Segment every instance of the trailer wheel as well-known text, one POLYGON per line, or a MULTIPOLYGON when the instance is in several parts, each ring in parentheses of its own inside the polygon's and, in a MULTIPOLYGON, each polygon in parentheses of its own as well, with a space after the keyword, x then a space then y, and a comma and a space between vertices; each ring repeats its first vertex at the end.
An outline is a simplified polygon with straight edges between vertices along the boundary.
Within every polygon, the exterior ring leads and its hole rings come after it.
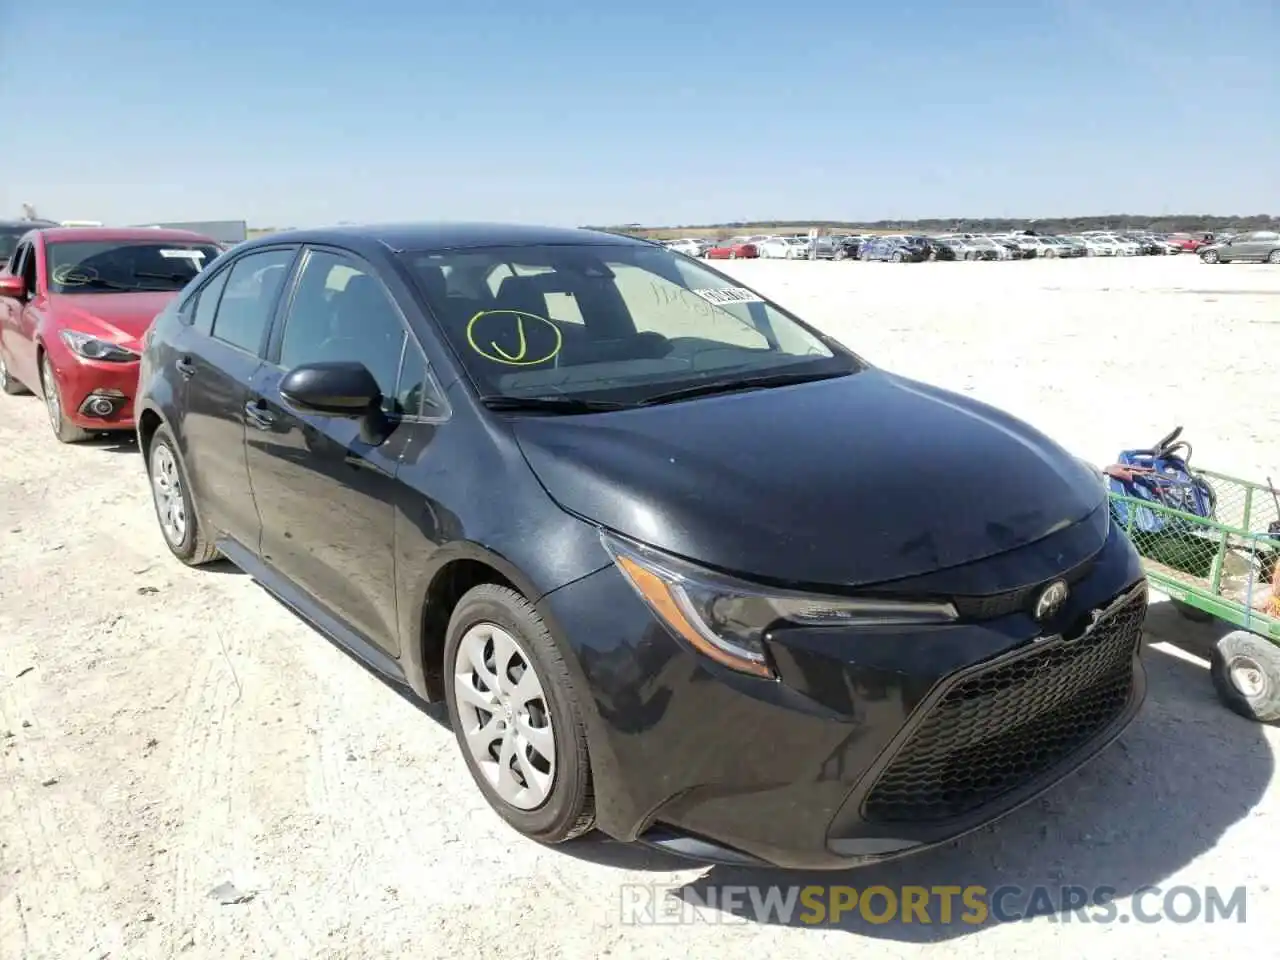
POLYGON ((1216 690, 1221 700, 1231 709, 1242 716, 1262 723, 1272 723, 1280 720, 1280 647, 1266 639, 1247 631, 1239 630, 1228 634, 1218 641, 1211 655, 1211 675, 1216 690))
POLYGON ((1170 598, 1170 601, 1177 613, 1187 620, 1202 623, 1209 622, 1214 619, 1213 615, 1208 613, 1182 601, 1170 598))

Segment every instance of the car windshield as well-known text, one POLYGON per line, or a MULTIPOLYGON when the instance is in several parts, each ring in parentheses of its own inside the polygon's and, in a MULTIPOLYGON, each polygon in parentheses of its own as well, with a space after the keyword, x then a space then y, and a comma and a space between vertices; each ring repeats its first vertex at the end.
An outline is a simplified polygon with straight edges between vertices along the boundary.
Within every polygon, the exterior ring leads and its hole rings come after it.
POLYGON ((180 290, 221 252, 215 244, 180 241, 54 241, 47 244, 48 282, 50 292, 57 294, 81 294, 180 290))
POLYGON ((809 329, 771 302, 700 264, 659 247, 616 244, 588 244, 477 248, 435 252, 406 252, 400 255, 454 351, 482 395, 525 398, 565 398, 633 403, 676 391, 733 383, 759 377, 828 377, 864 369, 858 357, 809 329))

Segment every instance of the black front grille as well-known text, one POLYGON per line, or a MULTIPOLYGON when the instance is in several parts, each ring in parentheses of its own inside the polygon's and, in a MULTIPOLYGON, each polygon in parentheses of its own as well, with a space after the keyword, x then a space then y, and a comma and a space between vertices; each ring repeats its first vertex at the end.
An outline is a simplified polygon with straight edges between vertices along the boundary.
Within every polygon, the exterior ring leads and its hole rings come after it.
POLYGON ((929 709, 873 785, 864 802, 863 813, 868 820, 886 822, 939 822, 961 817, 1040 777, 1102 733, 1124 710, 1133 692, 1133 658, 1139 645, 1146 606, 1146 589, 1142 588, 1074 642, 1053 641, 1013 656, 955 682, 929 709))

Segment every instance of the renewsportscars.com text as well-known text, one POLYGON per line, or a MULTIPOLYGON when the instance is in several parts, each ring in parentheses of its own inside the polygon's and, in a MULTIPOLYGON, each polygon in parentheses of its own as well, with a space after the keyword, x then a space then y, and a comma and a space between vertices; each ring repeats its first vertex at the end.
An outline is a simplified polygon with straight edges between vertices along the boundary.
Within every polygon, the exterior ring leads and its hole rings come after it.
POLYGON ((982 886, 871 886, 864 888, 837 885, 767 886, 728 885, 699 888, 639 884, 623 886, 620 891, 620 920, 627 925, 760 922, 788 925, 834 925, 855 920, 871 924, 976 925, 1045 919, 1065 924, 1246 922, 1247 889, 1185 886, 1144 886, 1118 902, 1115 888, 1065 885, 1056 887, 982 886))

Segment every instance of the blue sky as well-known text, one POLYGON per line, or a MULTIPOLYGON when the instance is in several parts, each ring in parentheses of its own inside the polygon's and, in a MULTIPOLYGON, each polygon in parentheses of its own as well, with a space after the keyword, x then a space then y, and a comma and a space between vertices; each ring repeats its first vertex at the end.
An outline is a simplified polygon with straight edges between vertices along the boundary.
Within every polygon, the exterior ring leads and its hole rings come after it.
POLYGON ((636 222, 674 224, 757 218, 878 218, 1116 213, 1280 213, 1280 4, 1274 0, 1154 1, 1148 0, 901 0, 811 0, 451 2, 432 0, 219 0, 193 4, 155 0, 0 0, 0 86, 9 123, 0 157, 0 216, 12 216, 28 200, 45 216, 117 221, 242 218, 257 226, 305 226, 345 220, 499 219, 567 224, 636 222))

